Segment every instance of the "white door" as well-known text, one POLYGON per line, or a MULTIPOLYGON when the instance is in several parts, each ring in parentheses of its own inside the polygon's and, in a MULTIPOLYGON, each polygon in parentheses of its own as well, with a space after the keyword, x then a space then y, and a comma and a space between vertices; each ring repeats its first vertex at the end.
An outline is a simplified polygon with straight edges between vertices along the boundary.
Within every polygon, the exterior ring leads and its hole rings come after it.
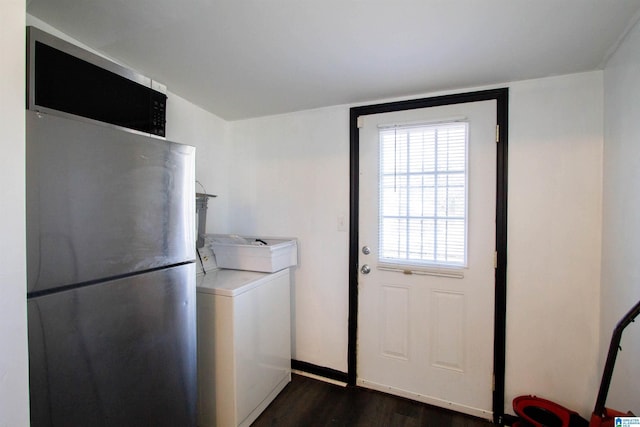
POLYGON ((493 378, 496 188, 496 101, 492 100, 362 116, 359 118, 360 136, 360 169, 357 384, 480 417, 491 418, 493 378))

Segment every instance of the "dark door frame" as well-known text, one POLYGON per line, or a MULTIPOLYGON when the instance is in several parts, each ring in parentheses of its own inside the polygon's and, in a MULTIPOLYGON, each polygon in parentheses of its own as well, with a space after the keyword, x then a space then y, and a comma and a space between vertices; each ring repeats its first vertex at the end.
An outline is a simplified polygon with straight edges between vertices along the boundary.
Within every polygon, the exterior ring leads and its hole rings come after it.
POLYGON ((427 98, 354 107, 350 109, 350 194, 349 277, 348 359, 348 383, 355 386, 357 373, 358 262, 359 214, 359 140, 358 117, 366 115, 489 100, 496 100, 497 137, 496 224, 496 236, 497 266, 495 270, 494 352, 494 377, 493 406, 494 422, 501 424, 504 416, 506 329, 506 281, 507 259, 507 182, 508 160, 508 88, 497 89, 439 96, 427 98))

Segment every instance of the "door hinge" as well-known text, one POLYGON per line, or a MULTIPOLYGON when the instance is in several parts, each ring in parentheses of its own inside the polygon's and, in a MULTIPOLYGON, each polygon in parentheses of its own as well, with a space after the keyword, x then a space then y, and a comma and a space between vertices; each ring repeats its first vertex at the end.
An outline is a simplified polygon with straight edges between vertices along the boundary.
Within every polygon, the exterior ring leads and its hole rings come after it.
POLYGON ((499 131, 500 126, 498 125, 496 125, 496 143, 499 143, 500 142, 499 131))
POLYGON ((494 269, 497 269, 498 263, 498 253, 496 250, 494 253, 494 269))
POLYGON ((359 128, 359 129, 364 127, 364 117, 362 116, 358 116, 357 119, 357 128, 359 128))

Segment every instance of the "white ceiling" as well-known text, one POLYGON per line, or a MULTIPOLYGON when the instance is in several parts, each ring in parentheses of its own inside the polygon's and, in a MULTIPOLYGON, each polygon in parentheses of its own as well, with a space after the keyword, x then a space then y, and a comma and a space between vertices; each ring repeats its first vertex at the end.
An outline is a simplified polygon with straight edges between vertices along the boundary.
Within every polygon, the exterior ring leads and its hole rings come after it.
POLYGON ((639 15, 640 0, 132 0, 28 0, 27 12, 87 45, 167 85, 169 90, 229 121, 319 107, 360 102, 598 69, 639 15))

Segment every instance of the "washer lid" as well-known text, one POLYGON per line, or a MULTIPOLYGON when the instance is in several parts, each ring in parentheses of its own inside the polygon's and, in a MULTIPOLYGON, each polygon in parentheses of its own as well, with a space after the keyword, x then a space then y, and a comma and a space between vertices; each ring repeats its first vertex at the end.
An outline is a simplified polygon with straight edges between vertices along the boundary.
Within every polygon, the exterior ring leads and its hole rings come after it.
POLYGON ((287 273, 284 270, 277 273, 267 273, 237 270, 220 269, 208 272, 205 276, 198 277, 197 284, 197 292, 233 297, 243 293, 267 282, 272 278, 287 273))

